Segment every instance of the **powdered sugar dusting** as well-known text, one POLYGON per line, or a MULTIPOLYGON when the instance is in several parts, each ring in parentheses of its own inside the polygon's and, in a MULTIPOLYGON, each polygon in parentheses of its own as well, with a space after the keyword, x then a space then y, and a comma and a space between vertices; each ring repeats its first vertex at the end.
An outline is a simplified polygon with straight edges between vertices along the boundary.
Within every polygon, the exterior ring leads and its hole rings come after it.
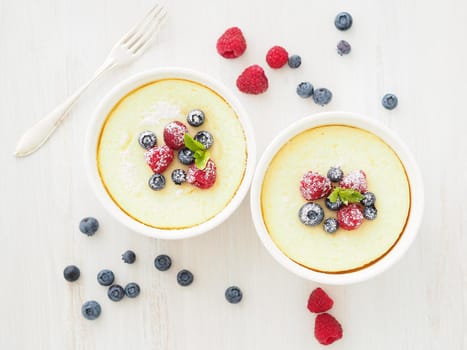
POLYGON ((143 113, 143 118, 138 125, 143 126, 148 126, 159 125, 162 120, 173 119, 178 119, 182 117, 181 110, 180 106, 170 103, 166 101, 159 101, 152 105, 146 110, 143 113))
POLYGON ((121 160, 120 175, 123 182, 122 184, 125 188, 125 190, 131 193, 137 193, 143 189, 143 184, 135 180, 134 174, 136 170, 136 166, 130 156, 129 149, 121 152, 120 154, 121 160))
POLYGON ((352 171, 345 176, 340 183, 340 187, 345 188, 350 188, 358 191, 363 193, 367 191, 367 186, 366 175, 362 170, 358 170, 356 171, 352 171))
POLYGON ((322 198, 330 193, 332 189, 332 185, 329 179, 323 176, 316 172, 308 171, 310 172, 305 173, 300 183, 300 190, 304 198, 309 201, 318 199, 322 198))

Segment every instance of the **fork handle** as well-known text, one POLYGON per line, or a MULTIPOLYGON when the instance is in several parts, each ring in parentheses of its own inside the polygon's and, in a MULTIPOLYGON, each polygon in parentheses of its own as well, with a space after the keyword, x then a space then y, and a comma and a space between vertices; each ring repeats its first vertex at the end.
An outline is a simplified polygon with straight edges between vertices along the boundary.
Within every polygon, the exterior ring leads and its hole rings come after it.
POLYGON ((114 60, 108 59, 104 63, 95 73, 93 77, 79 88, 76 92, 59 105, 51 112, 30 128, 23 134, 16 147, 15 156, 20 157, 25 157, 35 152, 46 142, 61 123, 66 117, 71 108, 88 87, 104 73, 112 68, 116 65, 114 60))

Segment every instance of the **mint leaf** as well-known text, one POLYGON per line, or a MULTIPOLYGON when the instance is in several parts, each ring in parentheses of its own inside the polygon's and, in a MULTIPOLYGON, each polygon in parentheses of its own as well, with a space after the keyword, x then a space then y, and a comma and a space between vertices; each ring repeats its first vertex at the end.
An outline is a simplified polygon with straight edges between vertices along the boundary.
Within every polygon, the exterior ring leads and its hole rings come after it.
POLYGON ((338 200, 339 196, 340 187, 336 187, 328 197, 328 198, 330 201, 330 202, 334 203, 338 200))
POLYGON ((187 148, 194 152, 201 151, 205 151, 204 145, 194 139, 187 133, 185 133, 184 136, 184 143, 187 148))
POLYGON ((198 157, 195 157, 195 164, 197 168, 202 170, 205 168, 208 161, 210 157, 210 153, 207 151, 205 151, 202 156, 198 157))
POLYGON ((335 203, 338 199, 339 198, 346 206, 350 203, 359 203, 364 197, 359 191, 352 189, 345 189, 340 187, 336 187, 333 191, 328 197, 329 200, 333 203, 335 203))
POLYGON ((202 170, 206 167, 207 161, 208 161, 210 157, 210 153, 204 148, 204 145, 194 139, 188 134, 186 134, 188 133, 184 134, 184 143, 187 148, 194 152, 195 164, 197 168, 202 170))

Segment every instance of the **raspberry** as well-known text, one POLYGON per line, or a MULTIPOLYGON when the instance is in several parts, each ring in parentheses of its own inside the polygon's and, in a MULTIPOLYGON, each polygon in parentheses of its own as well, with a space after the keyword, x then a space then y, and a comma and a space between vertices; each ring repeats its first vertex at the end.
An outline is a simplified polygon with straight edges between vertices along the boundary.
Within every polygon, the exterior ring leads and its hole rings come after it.
POLYGON ((184 134, 188 132, 187 127, 182 123, 178 121, 175 121, 168 124, 164 129, 163 135, 166 145, 172 149, 176 150, 182 148, 184 145, 184 134))
POLYGON ((337 217, 340 227, 346 230, 353 230, 358 228, 363 222, 364 217, 362 211, 362 210, 358 204, 349 204, 351 205, 345 206, 338 211, 337 217))
POLYGON ((154 147, 146 151, 144 155, 145 159, 147 163, 154 173, 159 174, 165 171, 171 163, 174 157, 173 149, 172 151, 167 145, 163 145, 158 147, 154 147))
POLYGON ((211 187, 215 184, 217 174, 216 167, 215 163, 210 159, 209 159, 204 169, 198 169, 194 164, 189 167, 187 172, 186 181, 191 184, 197 187, 202 189, 206 189, 211 187))
POLYGON ((223 57, 229 59, 236 58, 242 55, 245 51, 247 46, 245 39, 241 30, 237 27, 231 27, 225 31, 217 41, 216 48, 218 53, 223 57))
POLYGON ((333 300, 328 296, 324 290, 320 288, 315 288, 312 292, 309 297, 307 307, 310 312, 317 313, 321 313, 327 311, 331 309, 333 305, 333 300))
POLYGON ((338 340, 342 338, 343 332, 342 327, 338 321, 331 315, 327 313, 317 315, 315 322, 314 334, 319 343, 323 345, 329 345, 338 340))
POLYGON ((329 179, 315 172, 310 171, 305 173, 300 183, 300 190, 304 198, 308 201, 316 200, 322 198, 326 196, 331 192, 332 188, 331 183, 329 179))
POLYGON ((288 61, 288 53, 283 47, 279 46, 273 46, 268 52, 266 56, 266 60, 268 64, 271 68, 277 69, 280 68, 285 65, 288 61))
POLYGON ((359 171, 353 171, 351 172, 343 178, 339 184, 340 187, 348 189, 353 189, 363 193, 367 191, 367 187, 366 174, 361 170, 357 170, 359 171))
POLYGON ((268 89, 268 80, 263 69, 257 65, 253 65, 246 68, 240 75, 237 79, 236 84, 239 90, 242 92, 250 94, 260 94, 264 92, 268 89))

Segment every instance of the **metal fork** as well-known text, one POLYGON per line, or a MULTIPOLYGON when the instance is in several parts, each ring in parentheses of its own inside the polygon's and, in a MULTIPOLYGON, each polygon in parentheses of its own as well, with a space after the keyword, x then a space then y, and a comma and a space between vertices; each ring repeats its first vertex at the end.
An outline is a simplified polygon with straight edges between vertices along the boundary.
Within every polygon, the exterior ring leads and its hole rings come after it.
POLYGON ((91 84, 105 73, 115 67, 130 63, 144 52, 149 46, 152 40, 158 32, 166 17, 167 13, 164 7, 157 4, 149 11, 143 19, 119 40, 113 47, 104 63, 98 68, 93 77, 55 109, 36 124, 25 132, 19 141, 14 154, 18 157, 25 157, 35 152, 46 142, 61 123, 66 117, 71 108, 83 93, 91 84))

